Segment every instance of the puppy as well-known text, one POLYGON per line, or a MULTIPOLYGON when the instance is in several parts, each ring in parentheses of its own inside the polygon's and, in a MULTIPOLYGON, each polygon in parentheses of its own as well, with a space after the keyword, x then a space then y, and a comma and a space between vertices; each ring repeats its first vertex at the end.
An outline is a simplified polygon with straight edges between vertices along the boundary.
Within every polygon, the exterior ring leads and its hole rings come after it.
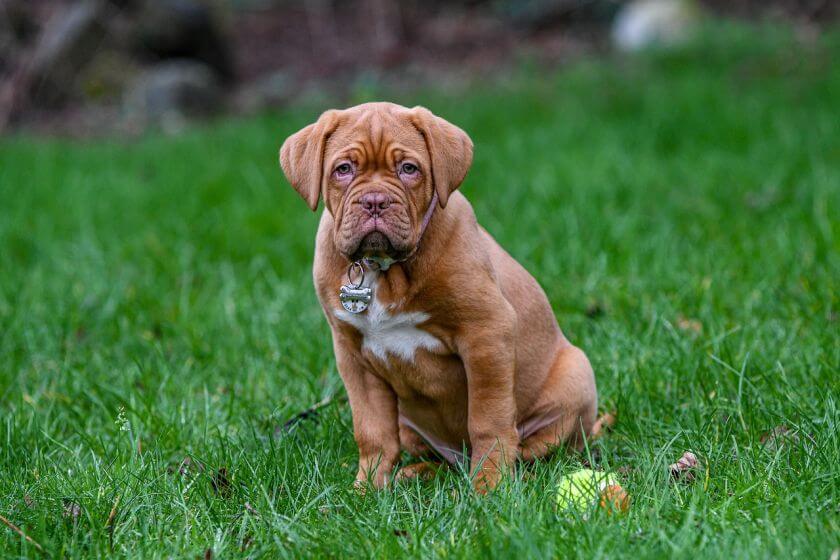
MULTIPOLYGON (((457 191, 472 164, 473 142, 463 130, 419 106, 412 109, 389 103, 369 103, 343 110, 327 110, 317 121, 289 137, 280 149, 280 164, 288 180, 313 211, 324 201, 316 242, 313 271, 316 290, 331 330, 337 367, 348 393, 359 456, 357 483, 381 488, 391 481, 402 448, 417 457, 432 452, 452 463, 469 464, 478 491, 492 489, 517 458, 537 459, 564 443, 578 448, 596 425, 597 394, 593 371, 585 354, 563 336, 545 294, 533 277, 478 224, 468 200, 457 191)), ((408 477, 424 470, 413 464, 397 474, 408 477)))

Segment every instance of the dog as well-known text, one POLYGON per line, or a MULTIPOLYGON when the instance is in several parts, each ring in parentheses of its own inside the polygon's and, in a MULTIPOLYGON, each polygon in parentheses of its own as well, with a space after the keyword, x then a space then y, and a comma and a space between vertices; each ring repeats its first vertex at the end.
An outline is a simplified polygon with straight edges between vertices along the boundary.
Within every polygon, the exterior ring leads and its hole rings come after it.
POLYGON ((479 493, 494 488, 518 460, 535 460, 564 445, 578 448, 596 431, 597 393, 593 370, 586 355, 563 336, 546 296, 536 280, 478 224, 470 203, 458 190, 473 162, 473 142, 463 130, 423 108, 380 102, 324 112, 317 121, 287 138, 280 150, 280 163, 287 180, 314 212, 324 202, 315 244, 313 280, 331 332, 337 368, 348 394, 359 457, 356 485, 383 488, 395 480, 422 474, 430 460, 396 470, 402 449, 417 457, 434 455, 469 468, 479 493))

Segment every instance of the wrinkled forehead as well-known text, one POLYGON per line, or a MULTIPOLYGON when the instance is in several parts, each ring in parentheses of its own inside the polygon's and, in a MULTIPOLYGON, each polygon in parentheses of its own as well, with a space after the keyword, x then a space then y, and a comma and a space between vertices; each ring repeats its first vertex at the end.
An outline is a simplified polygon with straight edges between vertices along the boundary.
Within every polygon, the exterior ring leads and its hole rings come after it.
POLYGON ((409 157, 425 160, 427 156, 426 143, 421 133, 414 125, 406 111, 401 112, 389 112, 376 110, 358 111, 348 110, 342 116, 338 127, 328 140, 325 151, 325 161, 330 162, 347 157, 360 164, 376 163, 389 166, 396 161, 409 157))

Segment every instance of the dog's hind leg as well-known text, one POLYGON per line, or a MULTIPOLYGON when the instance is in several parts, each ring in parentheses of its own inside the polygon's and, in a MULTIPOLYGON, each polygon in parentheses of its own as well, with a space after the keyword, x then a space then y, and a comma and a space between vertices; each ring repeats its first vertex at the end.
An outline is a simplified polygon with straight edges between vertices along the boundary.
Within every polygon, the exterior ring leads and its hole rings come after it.
POLYGON ((399 433, 401 448, 412 457, 425 458, 426 460, 404 466, 397 471, 396 478, 397 481, 419 478, 423 480, 427 480, 433 477, 442 466, 441 462, 434 459, 434 454, 431 448, 416 431, 407 425, 402 421, 399 422, 399 433))
POLYGON ((434 477, 443 464, 439 462, 428 460, 410 464, 399 469, 395 477, 397 481, 408 480, 416 478, 420 478, 422 480, 428 480, 434 477))
POLYGON ((410 427, 400 417, 399 428, 399 436, 401 449, 413 457, 423 457, 431 454, 431 448, 419 434, 415 430, 410 427))
POLYGON ((593 370, 586 356, 579 348, 570 345, 559 350, 553 363, 551 371, 542 392, 541 403, 534 409, 546 411, 545 416, 553 414, 557 416, 556 420, 530 434, 525 434, 520 445, 520 453, 523 460, 530 461, 547 455, 557 448, 564 445, 577 450, 581 449, 586 438, 591 438, 596 426, 597 404, 597 394, 593 370))

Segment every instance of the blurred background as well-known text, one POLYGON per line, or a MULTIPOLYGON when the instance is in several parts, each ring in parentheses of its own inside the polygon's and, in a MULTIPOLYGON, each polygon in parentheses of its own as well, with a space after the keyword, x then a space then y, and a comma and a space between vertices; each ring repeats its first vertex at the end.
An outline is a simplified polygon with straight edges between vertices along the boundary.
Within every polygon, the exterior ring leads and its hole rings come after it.
POLYGON ((752 21, 783 20, 806 40, 837 19, 839 2, 831 0, 499 0, 307 0, 0 0, 0 132, 23 129, 62 135, 137 134, 152 127, 173 133, 191 120, 213 115, 250 113, 305 103, 325 105, 351 99, 358 90, 409 92, 416 89, 454 91, 482 81, 503 80, 514 68, 548 69, 585 57, 677 44, 690 38, 697 29, 724 16, 752 21))
POLYGON ((404 0, 0 0, 0 474, 0 514, 43 547, 42 556, 7 525, 0 524, 0 557, 138 558, 413 557, 611 557, 796 558, 837 558, 840 446, 840 187, 840 1, 702 0, 404 0), (322 110, 377 99, 424 105, 467 131, 475 143, 475 162, 462 188, 482 225, 542 284, 565 334, 589 355, 597 375, 601 410, 619 418, 614 433, 598 442, 594 468, 616 468, 635 504, 625 520, 606 516, 568 522, 553 507, 558 477, 585 464, 566 453, 521 472, 515 486, 489 501, 469 499, 468 479, 453 469, 426 485, 361 499, 350 490, 357 458, 349 406, 337 398, 310 421, 289 424, 302 410, 344 393, 331 350, 329 329, 312 287, 313 241, 319 218, 283 180, 276 153, 284 138, 315 120, 322 110), (694 484, 673 480, 668 467, 689 449, 706 465, 694 484))

